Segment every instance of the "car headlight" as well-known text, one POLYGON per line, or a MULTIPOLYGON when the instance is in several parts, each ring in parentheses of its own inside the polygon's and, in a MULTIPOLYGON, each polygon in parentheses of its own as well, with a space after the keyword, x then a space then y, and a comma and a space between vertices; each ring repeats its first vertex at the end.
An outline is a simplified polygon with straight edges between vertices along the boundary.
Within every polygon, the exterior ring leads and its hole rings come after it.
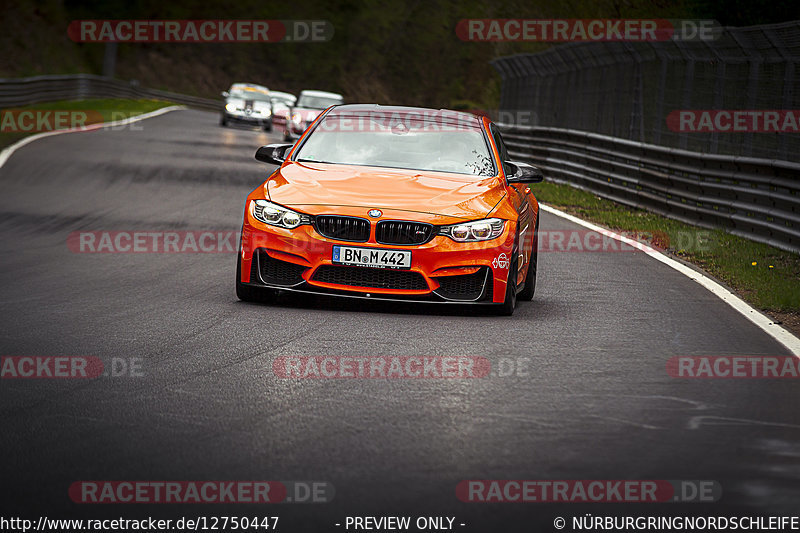
POLYGON ((445 226, 440 226, 438 234, 450 237, 453 240, 459 242, 473 242, 490 240, 499 237, 503 231, 505 222, 500 219, 493 218, 445 226))
POLYGON ((259 199, 251 201, 250 206, 250 211, 253 217, 262 222, 268 224, 291 229, 295 228, 303 224, 310 224, 312 221, 310 216, 292 211, 286 208, 268 201, 259 199))
POLYGON ((227 103, 225 106, 225 109, 230 112, 232 112, 236 110, 236 108, 235 104, 231 103, 227 103))
POLYGON ((292 121, 293 122, 299 125, 302 124, 302 115, 301 115, 297 113, 293 115, 291 119, 292 121))

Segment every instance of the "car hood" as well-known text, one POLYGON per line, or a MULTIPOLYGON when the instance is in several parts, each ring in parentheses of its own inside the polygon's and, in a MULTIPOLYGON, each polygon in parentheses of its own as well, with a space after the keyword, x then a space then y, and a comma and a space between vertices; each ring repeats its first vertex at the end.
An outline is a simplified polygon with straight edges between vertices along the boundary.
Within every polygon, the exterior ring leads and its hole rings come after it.
POLYGON ((323 208, 331 206, 344 206, 409 211, 467 219, 483 218, 488 215, 506 193, 498 177, 481 177, 450 173, 331 164, 288 162, 266 182, 267 194, 270 200, 288 207, 294 207, 313 214, 331 211, 323 208))

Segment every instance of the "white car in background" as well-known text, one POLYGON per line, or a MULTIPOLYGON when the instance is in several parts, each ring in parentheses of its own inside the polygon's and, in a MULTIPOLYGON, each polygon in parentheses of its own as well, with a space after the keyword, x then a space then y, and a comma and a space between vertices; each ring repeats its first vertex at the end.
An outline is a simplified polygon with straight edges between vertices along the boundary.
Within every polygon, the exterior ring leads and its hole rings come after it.
POLYGON ((292 107, 290 114, 290 119, 284 132, 284 139, 287 141, 299 138, 306 129, 317 117, 320 113, 329 107, 335 105, 339 105, 343 103, 343 95, 330 92, 314 90, 302 90, 294 107, 292 107))
POLYGON ((246 83, 233 83, 228 91, 221 92, 225 102, 220 121, 221 127, 233 122, 260 126, 266 131, 272 131, 273 106, 269 89, 261 85, 246 83))

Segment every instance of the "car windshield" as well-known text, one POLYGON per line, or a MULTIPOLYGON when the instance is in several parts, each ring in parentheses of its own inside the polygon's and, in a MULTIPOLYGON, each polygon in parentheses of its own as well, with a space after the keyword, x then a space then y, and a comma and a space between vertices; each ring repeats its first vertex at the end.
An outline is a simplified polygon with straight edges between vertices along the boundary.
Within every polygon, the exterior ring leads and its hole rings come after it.
POLYGON ((342 104, 342 99, 334 97, 325 97, 319 96, 301 95, 297 102, 296 107, 322 110, 334 105, 342 104))
POLYGON ((235 98, 247 100, 254 100, 271 102, 269 94, 258 89, 249 89, 238 87, 234 87, 229 90, 229 98, 235 98))
POLYGON ((295 160, 301 162, 314 162, 398 168, 428 171, 437 171, 482 176, 495 176, 495 167, 481 129, 476 124, 429 120, 388 120, 384 117, 328 115, 314 130, 298 151, 295 160))

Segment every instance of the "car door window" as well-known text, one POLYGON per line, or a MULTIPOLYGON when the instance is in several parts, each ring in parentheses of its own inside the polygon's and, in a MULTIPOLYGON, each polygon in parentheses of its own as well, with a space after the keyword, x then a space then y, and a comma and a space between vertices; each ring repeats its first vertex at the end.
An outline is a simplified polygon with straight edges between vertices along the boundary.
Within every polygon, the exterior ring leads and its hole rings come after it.
POLYGON ((491 133, 494 141, 499 153, 503 166, 506 176, 510 175, 512 172, 509 167, 506 163, 509 159, 509 157, 507 149, 500 133, 496 126, 493 123, 491 126, 491 133))

